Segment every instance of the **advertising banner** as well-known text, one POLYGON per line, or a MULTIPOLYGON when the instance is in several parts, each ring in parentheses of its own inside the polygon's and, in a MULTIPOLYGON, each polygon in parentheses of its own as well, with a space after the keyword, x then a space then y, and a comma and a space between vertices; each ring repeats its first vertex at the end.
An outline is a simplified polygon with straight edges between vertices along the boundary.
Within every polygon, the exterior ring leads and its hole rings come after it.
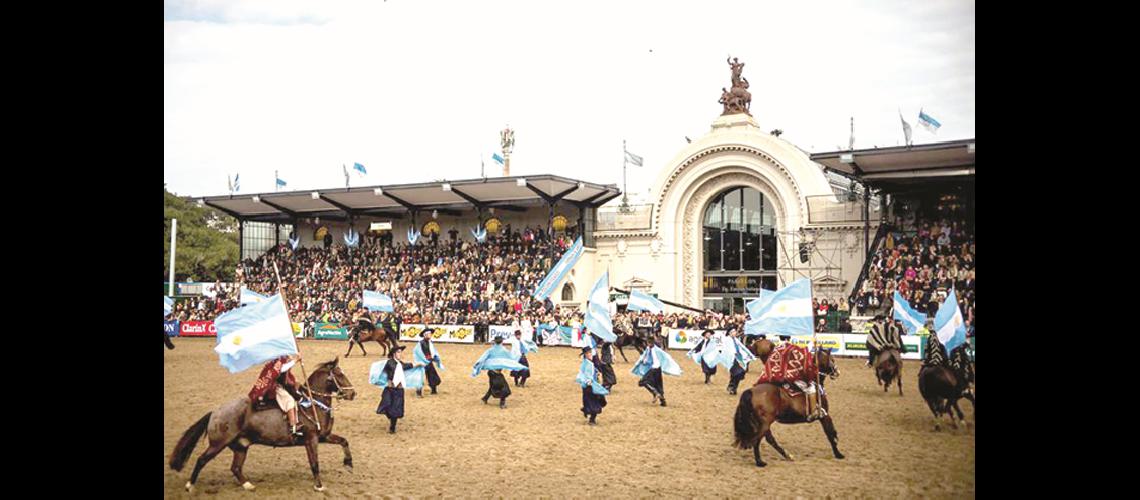
POLYGON ((188 321, 180 324, 180 335, 187 337, 207 337, 216 336, 216 329, 213 321, 188 321))
POLYGON ((348 330, 335 323, 316 322, 314 338, 319 339, 331 339, 344 340, 349 338, 348 330))
POLYGON ((400 340, 410 342, 418 342, 422 331, 429 327, 435 330, 431 335, 433 340, 439 342, 464 343, 474 343, 474 325, 443 325, 433 324, 429 325, 419 324, 403 324, 400 328, 400 340))

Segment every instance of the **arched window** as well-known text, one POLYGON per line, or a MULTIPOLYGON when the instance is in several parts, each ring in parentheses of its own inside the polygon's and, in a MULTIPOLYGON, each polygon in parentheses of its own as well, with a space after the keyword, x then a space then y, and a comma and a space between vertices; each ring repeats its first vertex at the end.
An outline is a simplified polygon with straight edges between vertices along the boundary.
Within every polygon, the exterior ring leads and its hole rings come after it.
POLYGON ((702 220, 703 229, 704 271, 776 271, 774 212, 772 205, 759 191, 748 187, 736 187, 721 193, 712 200, 706 209, 702 220))
POLYGON ((574 301, 574 287, 571 283, 567 283, 563 286, 561 296, 563 301, 574 301))

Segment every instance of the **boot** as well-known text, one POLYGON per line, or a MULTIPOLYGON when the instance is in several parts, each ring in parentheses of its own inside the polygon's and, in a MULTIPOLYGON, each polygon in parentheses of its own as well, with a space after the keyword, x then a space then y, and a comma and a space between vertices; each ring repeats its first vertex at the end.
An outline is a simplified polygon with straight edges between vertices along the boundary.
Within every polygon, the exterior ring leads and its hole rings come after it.
POLYGON ((437 392, 436 386, 432 386, 431 389, 431 394, 435 395, 437 392))
POLYGON ((596 414, 591 414, 589 418, 589 425, 596 425, 596 414))
POLYGON ((484 404, 488 404, 488 396, 486 396, 482 398, 481 399, 484 404))
POLYGON ((397 420, 393 418, 391 419, 390 420, 390 424, 389 433, 393 435, 396 431, 396 426, 397 420))
POLYGON ((711 375, 706 373, 705 376, 705 384, 709 384, 710 382, 711 375))
POLYGON ((501 398, 503 399, 500 399, 500 405, 499 405, 501 409, 505 409, 506 405, 505 404, 505 398, 501 398))
POLYGON ((665 407, 666 405, 666 401, 663 395, 662 396, 660 399, 660 406, 665 407))
POLYGON ((423 398, 421 397, 423 396, 422 389, 417 389, 416 392, 417 397, 423 398))

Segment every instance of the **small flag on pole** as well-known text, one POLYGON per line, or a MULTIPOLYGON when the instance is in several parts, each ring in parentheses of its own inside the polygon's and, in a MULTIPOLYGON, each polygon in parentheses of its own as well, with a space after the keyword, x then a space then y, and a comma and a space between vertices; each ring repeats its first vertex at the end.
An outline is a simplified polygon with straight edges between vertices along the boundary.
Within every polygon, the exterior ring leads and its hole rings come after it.
POLYGON ((625 151, 625 161, 630 164, 637 166, 643 166, 643 157, 634 154, 628 151, 625 151))
POLYGON ((937 120, 926 114, 920 109, 919 119, 919 124, 921 125, 933 134, 936 134, 937 130, 941 125, 937 120))
POLYGON ((367 172, 365 168, 362 164, 358 163, 354 163, 354 170, 358 171, 362 176, 367 174, 367 172))
POLYGON ((912 145, 912 129, 910 125, 906 122, 902 115, 900 109, 899 113, 904 133, 906 146, 912 145))
POLYGON ((896 289, 893 295, 892 317, 902 322, 906 331, 910 335, 915 335, 917 331, 925 326, 926 318, 925 314, 915 311, 896 289))
POLYGON ((632 290, 627 307, 629 310, 640 311, 648 311, 655 314, 663 312, 664 308, 664 304, 656 298, 638 290, 632 290))
POLYGON ((240 191, 240 182, 239 180, 240 174, 235 174, 233 185, 233 191, 235 192, 240 191))
POLYGON ((288 184, 284 180, 280 178, 276 171, 275 172, 276 186, 279 187, 284 187, 288 184))
POLYGON ((497 153, 492 154, 492 159, 501 165, 505 162, 504 158, 497 153))
POLYGON ((960 307, 956 299, 956 291, 952 288, 947 298, 939 307, 934 320, 936 335, 949 352, 966 342, 966 332, 960 307))

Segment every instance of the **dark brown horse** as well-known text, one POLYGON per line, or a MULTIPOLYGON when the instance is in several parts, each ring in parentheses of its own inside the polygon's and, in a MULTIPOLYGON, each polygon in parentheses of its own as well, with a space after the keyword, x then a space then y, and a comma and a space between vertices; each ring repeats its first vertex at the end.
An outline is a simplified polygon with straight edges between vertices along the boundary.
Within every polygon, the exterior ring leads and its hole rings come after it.
POLYGON ((620 314, 615 317, 613 324, 614 333, 617 334, 617 338, 613 344, 617 348, 625 363, 629 362, 622 349, 622 347, 633 345, 638 352, 639 356, 643 353, 648 340, 638 335, 628 315, 620 314))
POLYGON ((920 392, 935 417, 935 431, 940 429, 939 421, 941 413, 948 415, 953 426, 958 426, 950 409, 957 412, 958 420, 965 421, 963 412, 958 405, 958 400, 962 398, 969 400, 976 410, 976 403, 972 388, 974 383, 974 365, 970 362, 964 345, 958 347, 952 351, 949 357, 949 367, 943 366, 923 366, 918 375, 918 383, 920 392))
MULTIPOLYGON (((174 448, 169 464, 172 469, 180 472, 203 434, 208 434, 209 446, 198 458, 186 487, 191 493, 203 467, 228 446, 235 456, 230 470, 244 489, 253 491, 254 487, 241 471, 250 445, 261 444, 276 447, 305 446, 315 483, 314 488, 318 491, 324 490, 320 479, 317 450, 317 443, 341 444, 345 454, 344 465, 351 473, 352 461, 347 439, 331 433, 333 425, 332 402, 333 398, 353 400, 356 392, 339 367, 337 359, 320 365, 309 377, 306 385, 311 389, 317 405, 305 408, 298 405, 298 413, 304 417, 303 438, 292 437, 285 413, 277 408, 255 412, 251 407, 248 396, 242 396, 205 415, 187 430, 174 448), (314 410, 319 420, 320 431, 312 419, 314 410)), ((300 393, 305 395, 309 392, 303 387, 300 393)))
POLYGON ((364 343, 370 341, 375 341, 379 343, 382 349, 382 353, 381 357, 386 357, 390 349, 393 349, 398 346, 399 334, 395 331, 387 324, 382 323, 377 327, 370 329, 357 325, 353 327, 353 333, 349 340, 349 345, 345 357, 349 357, 354 345, 358 345, 365 356, 368 354, 364 348, 364 343))
POLYGON ((766 362, 771 353, 774 348, 774 343, 769 340, 764 338, 761 338, 754 341, 749 347, 755 356, 763 362, 766 362))
POLYGON ((874 367, 878 383, 883 386, 884 392, 887 392, 890 384, 893 380, 898 386, 899 396, 903 395, 901 380, 902 380, 902 360, 898 349, 893 346, 888 346, 875 358, 874 367))
POLYGON ((840 373, 839 369, 831 353, 831 349, 820 348, 814 353, 816 365, 819 369, 818 381, 821 387, 827 378, 836 379, 839 377, 840 373))
MULTIPOLYGON (((805 395, 792 396, 784 389, 772 383, 760 383, 745 391, 741 396, 734 420, 735 446, 744 449, 752 447, 756 465, 761 468, 767 464, 761 460, 759 449, 760 439, 764 438, 781 456, 790 461, 794 459, 776 441, 771 432, 771 427, 774 422, 788 424, 809 423, 805 395)), ((826 394, 821 394, 821 405, 826 414, 819 420, 831 446, 835 458, 844 459, 837 447, 837 433, 830 415, 825 412, 830 409, 826 394)))

